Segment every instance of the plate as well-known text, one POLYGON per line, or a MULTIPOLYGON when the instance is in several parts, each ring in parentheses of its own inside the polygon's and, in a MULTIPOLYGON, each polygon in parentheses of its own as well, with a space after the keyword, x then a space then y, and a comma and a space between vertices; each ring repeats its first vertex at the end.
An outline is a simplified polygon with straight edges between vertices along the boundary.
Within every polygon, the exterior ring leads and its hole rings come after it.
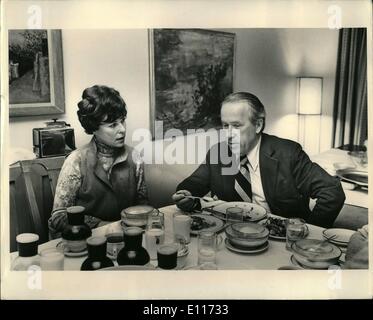
POLYGON ((192 214, 191 217, 198 217, 204 219, 209 225, 213 225, 210 227, 204 228, 197 230, 191 230, 190 234, 191 233, 193 235, 199 235, 197 234, 201 231, 206 231, 217 232, 221 231, 224 227, 224 222, 220 219, 216 217, 210 215, 202 214, 192 214))
POLYGON ((293 265, 299 267, 303 269, 312 270, 324 270, 328 268, 312 268, 304 265, 297 260, 294 255, 293 256, 292 254, 290 259, 293 265))
POLYGON ((290 257, 291 262, 294 266, 299 267, 303 269, 307 269, 312 270, 312 269, 308 267, 303 265, 299 262, 296 259, 294 255, 291 255, 291 259, 290 257))
POLYGON ((266 217, 267 215, 266 209, 256 204, 245 202, 225 202, 210 209, 208 210, 212 212, 212 214, 221 219, 226 220, 226 209, 230 207, 238 207, 243 209, 245 215, 244 220, 250 221, 253 222, 259 221, 266 217))
MULTIPOLYGON (((271 229, 269 228, 265 225, 268 220, 267 218, 266 220, 259 221, 259 225, 260 224, 264 226, 270 231, 269 236, 270 239, 281 240, 286 240, 286 228, 285 231, 285 235, 283 236, 281 236, 273 234, 272 233, 271 229)), ((287 219, 285 218, 270 217, 271 219, 276 220, 284 221, 287 219)))
POLYGON ((77 252, 72 252, 67 248, 63 242, 64 241, 60 241, 56 246, 57 249, 62 249, 66 257, 82 257, 88 255, 88 251, 87 249, 83 251, 77 252))
POLYGON ((270 232, 269 237, 269 238, 277 240, 283 240, 281 241, 286 240, 286 236, 280 236, 272 235, 270 232))
POLYGON ((324 238, 330 242, 339 245, 347 245, 351 237, 355 232, 355 231, 347 229, 337 228, 330 228, 332 229, 327 229, 322 232, 324 238))
POLYGON ((368 172, 352 169, 346 169, 344 170, 338 170, 336 171, 336 175, 341 179, 346 181, 351 182, 362 187, 368 187, 368 172))
POLYGON ((357 167, 350 163, 339 162, 335 162, 337 163, 333 163, 333 166, 335 170, 339 170, 354 169, 357 167))
POLYGON ((339 247, 333 244, 323 240, 311 239, 303 239, 297 241, 293 243, 291 247, 293 251, 299 255, 311 261, 316 262, 325 262, 328 260, 333 260, 340 257, 342 253, 339 247))
POLYGON ((233 252, 237 253, 246 254, 251 254, 260 253, 265 251, 268 249, 269 245, 268 241, 259 247, 257 247, 254 249, 244 249, 238 248, 232 245, 226 237, 225 242, 226 248, 233 252))

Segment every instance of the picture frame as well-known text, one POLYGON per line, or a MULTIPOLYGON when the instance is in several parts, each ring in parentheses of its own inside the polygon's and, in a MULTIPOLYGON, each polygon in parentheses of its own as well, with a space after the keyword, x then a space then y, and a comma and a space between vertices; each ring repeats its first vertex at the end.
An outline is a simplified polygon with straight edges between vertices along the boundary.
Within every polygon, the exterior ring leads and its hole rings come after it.
POLYGON ((9 52, 9 117, 16 117, 34 116, 60 114, 65 113, 65 100, 64 83, 63 62, 62 39, 61 30, 33 29, 24 30, 18 29, 16 30, 9 30, 8 36, 9 52))
POLYGON ((166 131, 174 128, 173 135, 188 134, 188 129, 208 129, 220 127, 220 111, 221 103, 226 96, 233 92, 235 64, 235 34, 221 31, 198 29, 149 29, 150 65, 150 124, 153 140, 163 139, 166 131))

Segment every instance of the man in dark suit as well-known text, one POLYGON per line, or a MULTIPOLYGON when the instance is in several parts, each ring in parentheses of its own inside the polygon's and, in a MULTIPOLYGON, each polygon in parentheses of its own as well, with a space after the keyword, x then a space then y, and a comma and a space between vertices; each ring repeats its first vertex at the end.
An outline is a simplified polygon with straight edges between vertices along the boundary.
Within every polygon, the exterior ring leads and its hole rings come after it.
POLYGON ((301 217, 308 223, 324 227, 331 227, 344 203, 345 195, 338 179, 331 176, 318 165, 312 162, 298 143, 263 133, 265 122, 265 111, 264 107, 258 98, 252 94, 244 92, 230 94, 223 102, 221 110, 221 118, 223 129, 228 130, 227 144, 232 152, 240 155, 240 159, 237 163, 238 168, 234 174, 223 174, 223 169, 232 164, 225 161, 211 161, 212 155, 221 154, 218 150, 224 146, 224 142, 215 145, 208 151, 205 162, 200 165, 194 173, 179 184, 173 198, 178 207, 186 211, 191 211, 201 206, 199 202, 186 196, 191 195, 202 197, 209 192, 220 200, 231 201, 246 201, 258 204, 265 208, 268 212, 285 217, 301 217), (316 204, 311 212, 309 206, 309 198, 316 199, 316 204), (239 143, 236 141, 239 135, 239 143))

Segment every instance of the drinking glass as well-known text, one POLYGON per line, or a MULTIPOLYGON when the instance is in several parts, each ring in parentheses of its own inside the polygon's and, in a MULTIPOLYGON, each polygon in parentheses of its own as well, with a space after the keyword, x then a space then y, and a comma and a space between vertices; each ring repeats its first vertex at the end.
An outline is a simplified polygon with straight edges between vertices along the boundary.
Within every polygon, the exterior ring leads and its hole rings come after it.
POLYGON ((173 223, 174 233, 175 239, 184 239, 186 243, 190 243, 190 235, 192 219, 189 215, 179 214, 174 216, 173 223))
POLYGON ((145 246, 150 256, 150 259, 153 260, 157 259, 157 248, 164 243, 165 237, 164 218, 163 213, 155 209, 152 214, 149 218, 147 226, 145 232, 145 246))
POLYGON ((213 232, 207 231, 201 231, 198 235, 198 264, 199 266, 203 265, 206 270, 208 265, 208 269, 217 269, 217 262, 216 255, 219 248, 223 240, 221 236, 213 232))
POLYGON ((286 225, 286 249, 291 251, 292 244, 298 240, 300 240, 306 237, 308 233, 308 227, 303 219, 295 218, 291 218, 287 220, 286 225))
POLYGON ((58 250, 57 248, 47 248, 49 249, 45 249, 40 252, 40 266, 43 271, 48 270, 64 270, 64 254, 62 250, 58 250))
POLYGON ((226 214, 227 224, 230 224, 239 222, 243 222, 243 218, 244 212, 242 208, 238 207, 230 207, 226 209, 226 214))

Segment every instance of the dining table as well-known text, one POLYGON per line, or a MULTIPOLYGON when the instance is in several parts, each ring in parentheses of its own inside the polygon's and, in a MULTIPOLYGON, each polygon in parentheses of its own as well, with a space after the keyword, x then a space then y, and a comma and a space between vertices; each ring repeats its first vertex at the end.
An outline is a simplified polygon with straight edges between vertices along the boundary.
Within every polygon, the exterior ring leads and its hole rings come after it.
MULTIPOLYGON (((254 253, 244 253, 232 252, 224 243, 225 238, 224 227, 219 233, 223 239, 222 243, 218 248, 216 257, 217 261, 216 265, 219 270, 276 270, 280 268, 295 267, 292 261, 292 252, 286 249, 286 243, 285 239, 276 239, 270 238, 268 249, 262 252, 254 253)), ((354 219, 353 215, 362 215, 365 222, 365 215, 367 220, 369 204, 368 192, 367 188, 353 187, 349 184, 342 183, 346 197, 345 204, 339 216, 345 216, 349 219, 354 219)), ((338 166, 342 165, 348 167, 354 167, 362 171, 368 171, 367 166, 359 166, 353 159, 348 151, 334 148, 310 157, 312 161, 318 164, 330 174, 336 176, 338 166)), ((165 234, 165 243, 170 243, 175 241, 173 229, 173 217, 178 214, 187 214, 179 209, 174 205, 169 205, 158 209, 164 214, 165 234)), ((198 242, 196 236, 192 236, 188 245, 189 253, 187 256, 185 266, 182 270, 189 270, 198 269, 198 242)), ((64 270, 79 270, 87 255, 77 257, 65 256, 64 261, 64 270)), ((313 239, 324 240, 323 235, 324 228, 308 224, 309 233, 307 239, 313 239)), ((107 229, 116 224, 120 224, 120 220, 110 224, 92 229, 92 236, 105 236, 107 229)), ((39 245, 39 252, 48 248, 55 248, 61 243, 62 239, 60 238, 43 243, 39 245)), ((17 257, 17 252, 11 252, 11 261, 17 257)), ((342 248, 342 253, 340 261, 344 261, 344 252, 346 248, 342 248)), ((200 212, 202 214, 209 215, 213 214, 208 210, 200 212)), ((156 267, 158 262, 151 259, 150 264, 156 267)), ((143 245, 145 248, 145 237, 143 237, 143 245)), ((118 265, 115 260, 114 265, 118 265)))
MULTIPOLYGON (((269 242, 268 249, 263 252, 257 253, 239 253, 230 251, 223 242, 218 248, 216 256, 216 265, 218 270, 275 270, 285 267, 290 267, 295 269, 300 267, 291 262, 292 252, 286 249, 286 239, 281 240, 269 238, 269 242)), ((173 219, 175 215, 183 214, 187 214, 176 207, 176 205, 170 205, 158 209, 164 216, 165 238, 165 243, 171 243, 175 241, 173 229, 173 219)), ((180 270, 188 270, 201 269, 197 266, 198 254, 198 243, 197 236, 192 236, 188 245, 189 253, 186 259, 186 265, 180 270)), ((87 256, 73 257, 64 256, 64 270, 80 270, 82 263, 88 257, 87 256)), ((309 233, 306 238, 311 239, 325 240, 322 233, 325 229, 314 225, 308 224, 309 233)), ((92 236, 105 236, 107 228, 113 227, 113 224, 121 224, 120 220, 107 225, 92 229, 92 236)), ((47 248, 55 248, 63 240, 59 238, 39 245, 39 252, 47 248)), ((225 240, 225 233, 223 227, 218 234, 225 240)), ((149 262, 155 267, 158 265, 156 259, 149 262)), ((213 213, 203 210, 201 214, 211 215, 213 213)), ((10 257, 13 259, 17 256, 17 252, 13 252, 10 257)), ((143 245, 145 248, 145 240, 143 236, 143 245)), ((341 260, 343 261, 344 254, 342 252, 341 260)), ((118 266, 115 260, 113 265, 118 266)))

